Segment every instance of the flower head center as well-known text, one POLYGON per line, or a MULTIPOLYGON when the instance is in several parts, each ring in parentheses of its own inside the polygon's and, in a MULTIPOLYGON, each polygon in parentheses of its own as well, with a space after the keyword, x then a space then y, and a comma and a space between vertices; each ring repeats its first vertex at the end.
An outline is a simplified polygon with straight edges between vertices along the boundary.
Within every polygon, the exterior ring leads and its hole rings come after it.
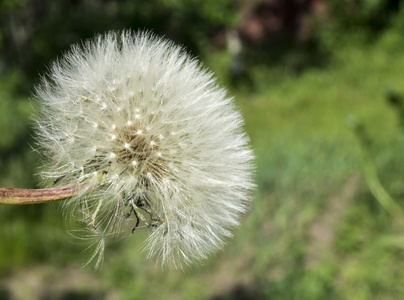
POLYGON ((124 165, 131 165, 138 169, 142 176, 150 175, 157 179, 162 179, 167 172, 167 164, 161 154, 161 147, 155 142, 156 138, 145 130, 140 128, 140 124, 132 124, 116 128, 116 138, 114 141, 117 146, 117 163, 124 165))

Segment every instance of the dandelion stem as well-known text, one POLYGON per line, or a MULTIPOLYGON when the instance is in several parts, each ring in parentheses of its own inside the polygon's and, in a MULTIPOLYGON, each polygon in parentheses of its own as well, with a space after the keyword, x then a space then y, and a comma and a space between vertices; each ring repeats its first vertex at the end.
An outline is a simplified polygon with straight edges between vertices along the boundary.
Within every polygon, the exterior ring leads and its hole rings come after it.
POLYGON ((0 187, 0 204, 13 205, 38 204, 42 203, 46 203, 65 200, 73 196, 78 193, 78 188, 73 186, 66 186, 62 187, 41 189, 29 189, 7 188, 0 187))

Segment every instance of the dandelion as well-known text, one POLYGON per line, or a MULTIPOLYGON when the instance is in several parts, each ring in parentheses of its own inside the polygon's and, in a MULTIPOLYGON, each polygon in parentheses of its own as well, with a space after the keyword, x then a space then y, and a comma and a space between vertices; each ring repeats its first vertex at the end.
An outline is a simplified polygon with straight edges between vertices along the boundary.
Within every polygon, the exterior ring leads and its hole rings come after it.
POLYGON ((109 237, 129 235, 140 228, 150 228, 150 234, 143 247, 162 264, 177 267, 199 261, 224 245, 224 241, 238 224, 239 217, 248 207, 253 186, 252 153, 243 129, 242 118, 224 89, 218 86, 212 74, 205 70, 179 46, 148 33, 126 31, 120 34, 113 32, 95 38, 79 46, 74 46, 50 67, 50 71, 35 91, 41 112, 37 115, 38 143, 47 161, 44 176, 52 179, 55 187, 73 187, 75 193, 64 203, 91 233, 86 236, 97 236, 99 240, 96 252, 101 262, 105 242, 109 237))

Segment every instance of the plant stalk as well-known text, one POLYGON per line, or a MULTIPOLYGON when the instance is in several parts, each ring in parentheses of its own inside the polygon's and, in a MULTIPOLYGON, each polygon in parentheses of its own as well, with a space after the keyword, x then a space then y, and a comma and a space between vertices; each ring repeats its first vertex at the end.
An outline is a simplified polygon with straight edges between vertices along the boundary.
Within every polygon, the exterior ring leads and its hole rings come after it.
POLYGON ((16 205, 35 204, 46 203, 65 200, 77 194, 79 190, 76 186, 65 186, 61 187, 40 189, 29 189, 7 188, 0 187, 0 204, 11 205, 16 205))

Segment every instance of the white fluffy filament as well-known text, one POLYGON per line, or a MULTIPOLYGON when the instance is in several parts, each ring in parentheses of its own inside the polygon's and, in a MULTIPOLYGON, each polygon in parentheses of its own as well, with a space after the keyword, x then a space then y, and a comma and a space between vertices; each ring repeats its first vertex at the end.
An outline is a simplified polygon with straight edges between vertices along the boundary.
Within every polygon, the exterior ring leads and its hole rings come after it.
POLYGON ((238 225, 239 216, 247 209, 253 184, 252 154, 244 131, 242 118, 224 89, 217 85, 211 73, 206 71, 180 47, 150 34, 127 31, 120 34, 111 32, 78 46, 74 46, 58 61, 54 62, 48 75, 39 86, 36 94, 41 111, 37 118, 39 133, 38 143, 49 160, 48 171, 43 174, 53 179, 56 185, 87 185, 69 203, 74 213, 79 216, 93 236, 98 231, 100 240, 95 253, 103 254, 104 239, 110 236, 134 232, 137 228, 148 227, 152 231, 145 244, 150 256, 156 257, 161 263, 176 267, 198 261, 222 246, 224 238, 230 236, 233 228, 238 225))

